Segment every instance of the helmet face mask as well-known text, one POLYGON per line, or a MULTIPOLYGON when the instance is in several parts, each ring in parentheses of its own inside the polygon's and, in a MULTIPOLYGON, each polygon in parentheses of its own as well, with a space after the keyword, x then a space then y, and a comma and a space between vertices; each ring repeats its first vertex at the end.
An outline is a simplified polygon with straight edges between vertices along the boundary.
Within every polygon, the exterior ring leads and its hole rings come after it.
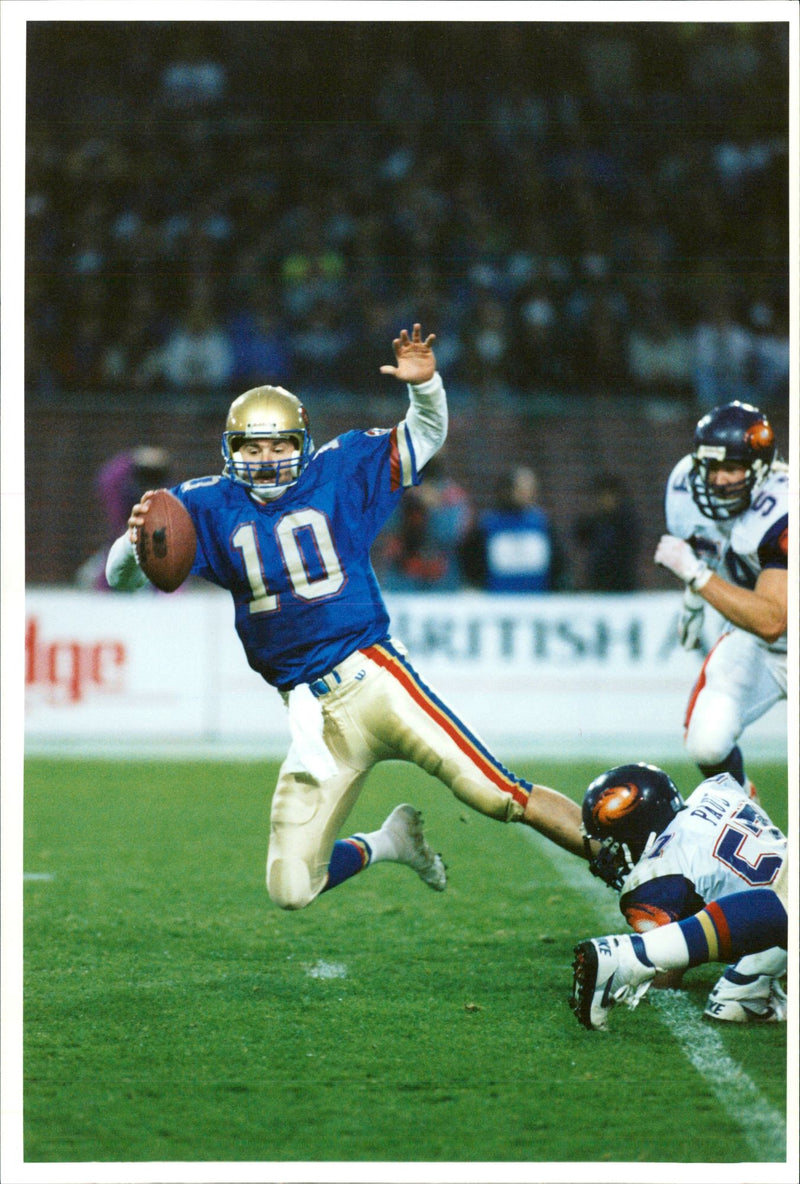
MULTIPOLYGON (((610 837, 603 840, 597 853, 589 862, 590 871, 604 881, 608 886, 616 891, 620 890, 625 880, 638 861, 634 859, 627 844, 621 843, 610 837)), ((584 842, 589 842, 587 837, 584 842)))
POLYGON ((712 410, 698 422, 694 435, 693 464, 689 477, 693 500, 703 515, 717 521, 724 521, 744 513, 750 506, 754 490, 766 479, 775 458, 775 443, 773 430, 766 417, 759 409, 751 405, 735 401, 712 410), (745 477, 737 483, 718 484, 711 481, 712 467, 726 462, 740 465, 745 471, 745 477))
POLYGON ((615 767, 595 779, 587 789, 582 806, 582 827, 590 870, 615 890, 619 890, 626 878, 652 843, 684 806, 683 798, 668 775, 656 766, 640 763, 615 767), (601 842, 600 850, 592 856, 589 849, 589 839, 601 842))
POLYGON ((269 499, 280 494, 297 481, 309 462, 313 453, 308 416, 302 404, 294 395, 280 387, 262 386, 250 390, 239 396, 231 405, 222 437, 223 474, 259 497, 269 499), (270 460, 242 457, 241 449, 247 440, 290 440, 294 446, 291 454, 270 460))

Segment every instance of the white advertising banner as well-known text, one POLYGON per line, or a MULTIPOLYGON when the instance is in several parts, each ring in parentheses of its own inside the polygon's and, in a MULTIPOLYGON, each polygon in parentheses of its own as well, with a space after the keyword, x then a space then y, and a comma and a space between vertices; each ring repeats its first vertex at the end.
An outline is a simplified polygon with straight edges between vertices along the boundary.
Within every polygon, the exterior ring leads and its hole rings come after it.
MULTIPOLYGON (((463 593, 454 595, 387 595, 395 638, 405 644, 419 673, 501 756, 588 753, 643 760, 680 752, 684 710, 703 657, 680 649, 675 630, 679 596, 671 594, 508 596, 463 593)), ((233 627, 233 608, 227 593, 191 590, 169 596, 146 591, 131 595, 30 589, 25 600, 25 733, 28 750, 62 745, 128 746, 145 753, 149 746, 204 744, 247 747, 266 756, 282 756, 289 742, 287 721, 280 695, 249 668, 233 627)), ((747 731, 747 754, 781 756, 786 746, 786 705, 781 703, 747 731)), ((708 622, 708 644, 715 638, 718 620, 708 622)))

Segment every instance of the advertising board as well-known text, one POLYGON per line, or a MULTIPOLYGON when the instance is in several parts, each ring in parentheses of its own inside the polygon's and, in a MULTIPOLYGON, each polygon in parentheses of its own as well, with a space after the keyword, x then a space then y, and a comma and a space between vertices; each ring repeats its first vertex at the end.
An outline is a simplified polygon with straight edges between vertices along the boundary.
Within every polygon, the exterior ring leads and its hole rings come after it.
MULTIPOLYGON (((387 595, 395 639, 403 642, 420 674, 498 753, 572 755, 579 751, 620 753, 620 759, 680 752, 684 709, 703 660, 702 652, 686 653, 679 645, 675 630, 680 597, 670 594, 506 596, 466 593, 455 595, 387 595)), ((30 589, 25 600, 25 733, 28 749, 77 742, 106 746, 132 743, 244 745, 266 755, 281 755, 289 743, 286 713, 280 695, 249 668, 233 628, 233 608, 227 593, 194 590, 166 595, 145 591, 133 595, 30 589)), ((780 756, 786 745, 786 708, 780 704, 748 730, 748 751, 780 756)), ((715 639, 719 621, 707 621, 707 645, 715 639)))

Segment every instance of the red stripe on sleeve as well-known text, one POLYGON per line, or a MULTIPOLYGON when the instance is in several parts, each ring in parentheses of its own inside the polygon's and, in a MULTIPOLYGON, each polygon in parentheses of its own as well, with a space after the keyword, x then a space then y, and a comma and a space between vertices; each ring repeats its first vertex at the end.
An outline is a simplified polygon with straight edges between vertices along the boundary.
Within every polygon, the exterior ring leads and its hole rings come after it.
POLYGON ((401 464, 399 451, 397 443, 397 434, 398 428, 394 427, 391 431, 390 436, 390 487, 393 492, 402 487, 401 464))

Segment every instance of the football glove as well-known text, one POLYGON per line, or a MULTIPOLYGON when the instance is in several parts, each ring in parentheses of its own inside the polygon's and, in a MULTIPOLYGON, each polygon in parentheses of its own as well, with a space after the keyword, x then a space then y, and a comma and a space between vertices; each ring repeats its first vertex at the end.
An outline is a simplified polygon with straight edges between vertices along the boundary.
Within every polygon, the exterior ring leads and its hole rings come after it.
POLYGON ((670 535, 666 534, 661 537, 654 556, 654 561, 670 570, 694 592, 698 592, 707 582, 713 573, 704 561, 699 559, 688 542, 670 535))
POLYGON ((682 647, 688 651, 698 648, 700 644, 704 620, 704 614, 705 602, 702 597, 693 592, 687 587, 684 593, 682 609, 678 621, 678 635, 682 647))

